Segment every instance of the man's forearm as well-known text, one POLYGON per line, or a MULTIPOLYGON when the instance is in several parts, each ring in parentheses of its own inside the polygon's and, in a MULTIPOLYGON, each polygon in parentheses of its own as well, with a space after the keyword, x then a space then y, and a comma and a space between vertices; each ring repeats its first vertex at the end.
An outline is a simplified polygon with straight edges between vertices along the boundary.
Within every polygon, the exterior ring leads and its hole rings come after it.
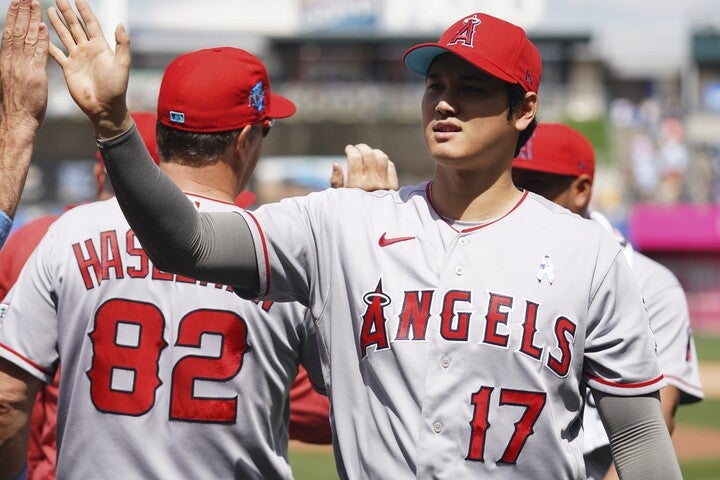
POLYGON ((37 130, 30 128, 15 128, 5 122, 0 128, 0 173, 0 208, 10 219, 14 218, 21 196, 27 175, 33 150, 33 143, 37 130))

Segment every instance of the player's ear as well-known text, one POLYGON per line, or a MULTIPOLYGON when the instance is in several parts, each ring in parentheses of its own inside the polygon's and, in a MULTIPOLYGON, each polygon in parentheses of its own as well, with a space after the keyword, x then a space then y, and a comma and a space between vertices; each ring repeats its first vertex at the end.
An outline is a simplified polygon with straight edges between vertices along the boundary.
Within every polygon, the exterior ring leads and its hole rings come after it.
POLYGON ((244 157, 244 154, 248 149, 251 142, 254 141, 255 137, 259 136, 256 128, 252 125, 245 125, 234 138, 232 143, 232 147, 236 154, 240 155, 244 157))
POLYGON ((515 113, 515 128, 519 131, 525 130, 536 116, 538 107, 538 95, 534 92, 526 92, 523 100, 520 104, 515 113))
POLYGON ((576 211, 585 212, 589 206, 592 195, 592 186, 593 182, 591 177, 586 174, 582 174, 573 181, 571 187, 573 194, 572 200, 575 207, 576 211))

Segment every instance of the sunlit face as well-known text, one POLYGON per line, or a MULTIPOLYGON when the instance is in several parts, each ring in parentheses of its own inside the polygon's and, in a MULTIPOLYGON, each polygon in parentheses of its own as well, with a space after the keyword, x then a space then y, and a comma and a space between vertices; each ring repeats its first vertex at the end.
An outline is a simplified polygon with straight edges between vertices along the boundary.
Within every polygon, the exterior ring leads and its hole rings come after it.
POLYGON ((517 139, 517 132, 508 118, 508 100, 506 83, 480 70, 456 56, 448 53, 438 56, 429 69, 422 104, 424 135, 429 152, 438 164, 455 168, 476 168, 489 162, 508 162, 512 157, 517 139))

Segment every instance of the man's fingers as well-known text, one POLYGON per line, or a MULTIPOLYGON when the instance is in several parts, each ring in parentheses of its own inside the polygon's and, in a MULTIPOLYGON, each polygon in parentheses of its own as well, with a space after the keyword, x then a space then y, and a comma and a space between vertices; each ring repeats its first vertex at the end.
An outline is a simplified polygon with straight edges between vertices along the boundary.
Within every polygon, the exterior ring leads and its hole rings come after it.
POLYGON ((82 19, 85 26, 85 31, 89 39, 98 38, 104 38, 104 36, 100 24, 95 15, 85 0, 76 0, 75 4, 79 14, 82 19))
POLYGON ((341 166, 338 162, 333 162, 332 167, 332 171, 330 179, 330 184, 332 188, 340 188, 344 187, 344 174, 341 166))
POLYGON ((58 64, 62 68, 67 60, 67 57, 63 51, 50 42, 48 46, 50 55, 58 64))
POLYGON ((38 35, 36 47, 34 54, 34 58, 38 66, 44 71, 46 67, 49 50, 49 30, 46 24, 40 23, 38 27, 38 35))
POLYGON ((373 149, 372 152, 374 159, 373 165, 375 169, 375 174, 382 178, 386 174, 388 167, 389 158, 387 154, 379 149, 373 149))
POLYGON ((388 174, 388 189, 393 190, 399 190, 399 182, 397 173, 396 168, 394 162, 388 160, 388 166, 387 170, 388 174))
POLYGON ((41 10, 39 2, 34 0, 31 3, 29 23, 24 40, 24 45, 31 50, 35 50, 38 39, 38 33, 41 21, 41 10))
POLYGON ((3 28, 3 44, 8 45, 12 42, 15 25, 17 19, 20 2, 19 0, 11 0, 10 6, 6 15, 5 22, 3 28))
MULTIPOLYGON (((63 22, 57 9, 53 7, 48 9, 48 17, 49 21, 66 50, 69 51, 75 47, 76 43, 64 22, 63 22)), ((53 48, 51 47, 50 52, 57 62, 62 65, 59 58, 53 53, 53 48)), ((59 49, 55 48, 55 50, 60 51, 59 49)), ((63 53, 63 59, 65 56, 63 53)))
MULTIPOLYGON (((13 37, 16 39, 24 41, 25 36, 26 36, 30 19, 32 4, 31 0, 21 0, 19 4, 17 14, 13 28, 13 37)), ((14 47, 22 47, 23 43, 22 41, 14 42, 14 47)))
POLYGON ((115 61, 128 69, 131 61, 130 38, 123 24, 119 24, 116 28, 115 33, 116 48, 115 49, 115 61))
POLYGON ((363 171, 363 162, 362 153, 360 149, 360 145, 348 145, 345 150, 347 159, 347 170, 348 178, 355 177, 362 175, 363 171))
MULTIPOLYGON (((74 44, 84 43, 88 41, 88 37, 84 27, 79 20, 77 15, 67 0, 56 0, 56 5, 67 26, 67 29, 72 37, 74 44)), ((64 44, 68 47, 64 40, 64 44)))

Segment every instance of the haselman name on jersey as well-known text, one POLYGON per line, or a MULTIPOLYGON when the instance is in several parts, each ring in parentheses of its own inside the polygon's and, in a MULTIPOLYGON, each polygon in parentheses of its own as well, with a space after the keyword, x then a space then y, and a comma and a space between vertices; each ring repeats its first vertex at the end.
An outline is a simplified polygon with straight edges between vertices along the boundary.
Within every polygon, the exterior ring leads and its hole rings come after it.
MULTIPOLYGON (((503 332, 502 326, 507 325, 511 314, 522 315, 522 332, 518 351, 544 364, 551 371, 559 377, 567 376, 572 357, 572 344, 576 329, 576 323, 561 315, 552 321, 552 336, 556 345, 538 345, 536 337, 540 304, 526 299, 518 309, 512 296, 490 292, 482 336, 481 343, 508 349, 511 334, 503 332), (559 352, 559 356, 549 352, 543 361, 543 350, 548 347, 559 352)), ((433 303, 442 302, 439 317, 439 336, 447 341, 465 342, 469 340, 471 315, 478 313, 469 311, 473 308, 471 291, 455 289, 442 293, 435 290, 405 291, 403 297, 393 341, 425 341, 433 303)), ((382 290, 382 279, 374 290, 365 294, 363 300, 367 306, 363 315, 359 338, 362 358, 369 355, 371 345, 376 353, 390 348, 388 318, 385 309, 394 300, 382 290)))
MULTIPOLYGON (((187 277, 163 272, 152 265, 143 249, 140 247, 133 231, 129 230, 118 238, 118 232, 114 230, 100 232, 99 238, 90 238, 72 245, 73 252, 86 289, 90 290, 100 285, 104 281, 113 279, 134 278, 145 278, 150 275, 153 280, 167 281, 207 286, 209 282, 203 282, 187 277), (121 248, 132 258, 123 262, 121 248)), ((214 288, 226 290, 232 292, 232 287, 220 284, 211 284, 214 288)))

